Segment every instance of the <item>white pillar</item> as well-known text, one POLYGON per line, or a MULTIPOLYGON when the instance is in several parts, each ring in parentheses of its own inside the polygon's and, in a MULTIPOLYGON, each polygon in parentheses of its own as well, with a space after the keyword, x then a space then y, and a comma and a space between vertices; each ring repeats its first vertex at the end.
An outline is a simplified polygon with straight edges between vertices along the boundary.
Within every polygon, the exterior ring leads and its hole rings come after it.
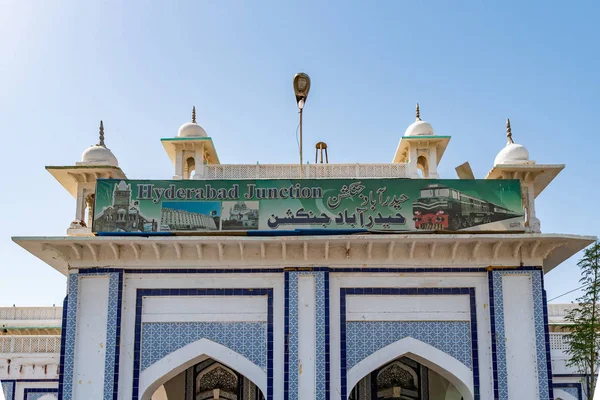
POLYGON ((176 154, 175 167, 175 174, 173 178, 174 179, 183 179, 184 174, 183 173, 183 150, 181 146, 177 145, 175 147, 176 154))
POLYGON ((84 221, 84 216, 86 204, 85 194, 86 195, 85 191, 82 185, 78 184, 77 190, 76 209, 75 220, 78 221, 84 221))
POLYGON ((413 178, 418 178, 418 171, 417 162, 418 156, 417 149, 415 145, 410 144, 409 151, 409 175, 413 178))
POLYGON ((203 179, 204 177, 205 166, 204 153, 204 143, 200 143, 199 145, 196 145, 195 152, 195 173, 193 179, 203 179))
POLYGON ((79 302, 77 312, 77 320, 75 342, 73 381, 73 399, 90 399, 103 398, 105 365, 107 330, 109 283, 109 276, 90 276, 81 278, 79 284, 79 302))
POLYGON ((536 216, 535 209, 535 199, 534 182, 527 182, 527 194, 526 192, 528 219, 528 223, 530 231, 537 233, 541 232, 541 225, 539 220, 536 216))
POLYGON ((437 145, 433 144, 429 149, 429 155, 428 159, 429 167, 429 178, 439 178, 439 175, 437 171, 437 145))
MULTIPOLYGON (((316 370, 315 366, 316 352, 316 339, 315 335, 316 329, 316 280, 314 275, 298 275, 298 325, 299 329, 298 336, 298 399, 316 399, 316 370)), ((296 396, 292 395, 289 397, 293 398, 296 396)))
POLYGON ((532 286, 532 280, 530 275, 512 274, 502 276, 503 309, 498 311, 504 313, 504 330, 505 334, 507 381, 509 399, 539 399, 538 389, 536 341, 536 331, 533 312, 534 308, 532 286))

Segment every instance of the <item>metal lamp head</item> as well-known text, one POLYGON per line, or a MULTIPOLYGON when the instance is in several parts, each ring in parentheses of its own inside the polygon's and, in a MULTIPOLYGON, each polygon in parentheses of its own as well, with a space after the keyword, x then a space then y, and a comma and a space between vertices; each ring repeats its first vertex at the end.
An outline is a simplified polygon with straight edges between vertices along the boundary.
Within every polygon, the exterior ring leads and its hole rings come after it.
POLYGON ((293 82, 293 86, 298 106, 301 110, 303 108, 310 89, 310 79, 308 75, 304 73, 297 73, 294 77, 293 82))

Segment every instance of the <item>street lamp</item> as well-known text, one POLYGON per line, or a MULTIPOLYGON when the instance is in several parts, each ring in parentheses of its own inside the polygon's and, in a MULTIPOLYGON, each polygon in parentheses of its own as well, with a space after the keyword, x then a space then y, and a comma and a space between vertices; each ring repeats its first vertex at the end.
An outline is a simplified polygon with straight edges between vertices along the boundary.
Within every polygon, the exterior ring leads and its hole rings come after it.
POLYGON ((293 82, 293 86, 296 99, 299 110, 299 144, 300 166, 300 176, 302 179, 303 158, 303 154, 302 147, 303 149, 302 131, 302 118, 303 110, 310 88, 310 79, 308 75, 304 73, 297 73, 294 77, 293 82))

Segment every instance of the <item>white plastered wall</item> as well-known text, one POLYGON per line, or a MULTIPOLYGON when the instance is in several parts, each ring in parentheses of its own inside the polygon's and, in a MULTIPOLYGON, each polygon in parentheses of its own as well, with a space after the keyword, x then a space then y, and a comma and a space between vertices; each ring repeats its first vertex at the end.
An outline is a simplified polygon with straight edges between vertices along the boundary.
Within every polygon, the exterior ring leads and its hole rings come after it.
POLYGON ((530 275, 511 274, 502 276, 503 290, 503 310, 496 310, 496 312, 504 312, 507 377, 509 398, 535 399, 539 397, 538 389, 537 368, 536 338, 533 311, 532 279, 530 275))
MULTIPOLYGON (((121 340, 119 391, 119 398, 132 398, 133 362, 135 323, 136 289, 175 288, 273 288, 273 312, 274 322, 273 326, 274 342, 274 399, 283 398, 283 378, 284 368, 283 364, 284 346, 283 340, 284 332, 284 283, 283 274, 256 273, 248 274, 226 274, 222 273, 212 274, 199 273, 191 274, 138 274, 128 273, 125 277, 125 287, 123 297, 122 330, 121 340)), ((177 303, 177 299, 173 298, 162 305, 163 312, 177 303)), ((165 320, 160 314, 155 312, 153 316, 145 315, 146 321, 155 320, 165 320)), ((249 318, 255 319, 260 311, 254 307, 250 307, 249 312, 255 315, 249 318)), ((191 320, 189 315, 178 315, 179 320, 191 320)), ((201 314, 191 318, 202 320, 201 314)), ((213 314, 211 318, 220 318, 213 314)), ((140 388, 140 397, 144 389, 140 388)))
POLYGON ((104 378, 106 347, 106 332, 107 328, 109 279, 107 275, 101 276, 80 276, 77 313, 77 331, 75 341, 75 352, 73 382, 73 399, 80 399, 93 398, 104 392, 104 378))
MULTIPOLYGON (((436 287, 475 287, 479 365, 481 398, 493 398, 493 382, 490 332, 488 279, 486 273, 416 273, 412 274, 404 273, 376 273, 372 274, 362 273, 331 273, 330 275, 330 307, 331 361, 331 374, 330 393, 339 393, 341 384, 339 355, 340 351, 340 288, 345 287, 361 288, 359 287, 372 288, 386 287, 403 288, 436 287)), ((353 309, 349 308, 347 303, 347 314, 358 316, 361 311, 357 308, 353 309)), ((440 309, 446 309, 446 305, 438 303, 440 309)), ((455 317, 455 313, 448 314, 455 317)), ((349 385, 348 392, 352 389, 349 385)))

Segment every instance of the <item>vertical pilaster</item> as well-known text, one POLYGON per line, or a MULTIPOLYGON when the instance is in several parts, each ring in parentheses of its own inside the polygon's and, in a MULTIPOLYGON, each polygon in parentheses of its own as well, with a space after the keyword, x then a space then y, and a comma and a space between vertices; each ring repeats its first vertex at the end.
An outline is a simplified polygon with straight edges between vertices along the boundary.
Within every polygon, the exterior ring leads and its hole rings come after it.
POLYGON ((328 400, 329 396, 329 278, 327 270, 315 269, 311 271, 285 271, 286 319, 286 325, 285 329, 286 341, 284 395, 284 400, 293 400, 309 398, 319 400, 328 400))
POLYGON ((60 371, 59 374, 59 388, 58 397, 62 400, 72 400, 73 383, 74 361, 77 315, 79 276, 77 273, 71 273, 68 278, 68 288, 66 302, 65 300, 66 309, 63 313, 63 326, 61 344, 60 371))
POLYGON ((547 329, 547 317, 544 313, 544 301, 541 268, 524 268, 519 270, 490 272, 490 315, 492 322, 492 348, 495 388, 495 400, 505 400, 511 398, 523 398, 548 399, 551 394, 551 373, 548 369, 549 355, 546 333, 547 329))
POLYGON ((109 274, 109 290, 106 344, 104 383, 104 400, 117 400, 118 396, 118 383, 120 359, 120 342, 121 320, 122 305, 123 285, 123 272, 113 272, 109 274))

